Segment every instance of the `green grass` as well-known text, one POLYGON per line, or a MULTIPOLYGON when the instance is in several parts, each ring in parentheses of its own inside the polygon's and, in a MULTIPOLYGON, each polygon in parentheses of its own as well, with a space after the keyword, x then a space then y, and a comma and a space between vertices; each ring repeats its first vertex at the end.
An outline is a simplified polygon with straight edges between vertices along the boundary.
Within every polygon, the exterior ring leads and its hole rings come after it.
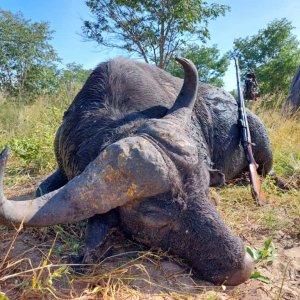
MULTIPOLYGON (((18 183, 23 183, 27 181, 32 177, 48 174, 56 168, 56 164, 53 147, 56 130, 60 126, 63 114, 69 105, 70 101, 63 93, 52 98, 47 97, 38 99, 32 104, 23 105, 10 99, 6 101, 2 100, 0 103, 0 148, 2 149, 7 146, 11 148, 11 152, 6 173, 5 181, 8 186, 18 183)), ((74 94, 77 92, 74 89, 74 94)))

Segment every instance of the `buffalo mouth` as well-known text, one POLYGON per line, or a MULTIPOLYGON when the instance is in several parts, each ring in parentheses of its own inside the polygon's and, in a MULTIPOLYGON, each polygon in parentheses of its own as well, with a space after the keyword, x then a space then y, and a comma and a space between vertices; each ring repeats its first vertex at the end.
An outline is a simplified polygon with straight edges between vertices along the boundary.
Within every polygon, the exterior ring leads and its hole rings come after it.
POLYGON ((235 236, 222 221, 215 207, 205 197, 205 195, 198 195, 189 199, 184 203, 175 200, 174 195, 170 192, 145 199, 141 201, 126 204, 118 209, 123 230, 127 236, 153 249, 161 249, 183 259, 188 265, 192 267, 192 273, 199 279, 218 285, 236 286, 242 283, 249 279, 253 270, 253 260, 245 250, 242 240, 235 236))
POLYGON ((235 272, 224 281, 225 285, 231 286, 235 286, 240 284, 248 280, 250 277, 254 269, 253 260, 250 255, 246 252, 244 259, 244 261, 241 269, 235 272))

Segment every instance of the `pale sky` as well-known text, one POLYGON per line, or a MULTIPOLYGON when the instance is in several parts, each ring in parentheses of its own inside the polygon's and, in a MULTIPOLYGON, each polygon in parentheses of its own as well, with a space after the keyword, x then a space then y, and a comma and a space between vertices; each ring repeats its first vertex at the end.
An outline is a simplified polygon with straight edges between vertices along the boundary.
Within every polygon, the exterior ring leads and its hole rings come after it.
MULTIPOLYGON (((94 42, 83 42, 83 38, 80 36, 82 23, 82 19, 89 19, 91 16, 84 0, 0 0, 0 8, 14 12, 21 11, 26 19, 30 19, 33 21, 46 21, 55 32, 51 43, 59 55, 63 60, 64 64, 74 62, 82 65, 86 68, 93 68, 99 63, 110 58, 126 54, 116 50, 99 48, 94 42)), ((207 45, 217 44, 221 52, 224 53, 232 49, 234 38, 250 36, 256 34, 258 30, 266 27, 268 23, 277 18, 281 18, 285 17, 290 20, 295 28, 293 32, 297 37, 300 42, 300 0, 254 0, 250 1, 244 0, 218 0, 212 1, 208 0, 209 3, 214 2, 225 4, 231 6, 231 12, 227 13, 225 17, 220 17, 210 23, 209 28, 211 35, 211 39, 207 45)), ((225 88, 230 91, 235 88, 236 83, 233 65, 232 63, 224 78, 225 84, 225 88)))

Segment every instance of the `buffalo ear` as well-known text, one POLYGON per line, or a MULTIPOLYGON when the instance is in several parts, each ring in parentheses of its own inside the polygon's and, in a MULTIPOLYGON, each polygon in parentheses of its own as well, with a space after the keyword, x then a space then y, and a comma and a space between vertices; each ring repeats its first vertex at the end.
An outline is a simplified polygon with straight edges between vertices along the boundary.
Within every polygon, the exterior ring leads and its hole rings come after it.
POLYGON ((210 187, 219 187, 224 186, 225 182, 225 176, 221 171, 214 169, 209 169, 210 179, 210 187))

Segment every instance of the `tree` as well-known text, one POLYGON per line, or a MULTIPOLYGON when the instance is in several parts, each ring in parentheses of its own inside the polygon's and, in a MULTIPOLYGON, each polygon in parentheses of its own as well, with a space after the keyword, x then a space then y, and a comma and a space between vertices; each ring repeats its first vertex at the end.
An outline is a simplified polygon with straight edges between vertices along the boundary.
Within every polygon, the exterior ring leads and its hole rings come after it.
POLYGON ((259 30, 258 34, 249 37, 236 39, 234 42, 234 50, 231 54, 239 57, 241 69, 245 72, 249 69, 253 69, 257 76, 261 94, 282 92, 287 93, 289 88, 292 77, 300 63, 300 49, 298 48, 299 44, 295 35, 292 34, 293 27, 290 21, 284 18, 278 20, 277 19, 268 24, 266 29, 259 30))
POLYGON ((65 69, 61 70, 60 78, 60 82, 61 86, 65 91, 69 100, 70 99, 72 98, 74 93, 78 92, 78 88, 81 88, 83 84, 84 84, 91 72, 91 70, 88 70, 84 69, 82 65, 74 63, 71 63, 67 64, 65 69))
MULTIPOLYGON (((215 44, 211 47, 206 47, 193 44, 194 45, 189 45, 179 52, 178 55, 189 59, 193 61, 197 68, 199 75, 200 81, 204 82, 220 87, 224 85, 222 78, 227 70, 229 63, 228 56, 226 55, 220 57, 220 52, 215 44)), ((169 65, 167 69, 169 72, 175 76, 183 78, 183 71, 181 66, 174 61, 172 61, 169 65)))
POLYGON ((27 75, 25 79, 23 89, 19 95, 17 96, 21 99, 23 95, 34 97, 41 94, 51 94, 56 93, 59 89, 59 71, 56 65, 44 65, 32 64, 28 70, 27 75))
POLYGON ((17 96, 21 100, 25 94, 37 94, 43 92, 51 92, 54 86, 58 84, 56 80, 57 70, 55 63, 59 60, 57 55, 53 48, 48 42, 51 38, 53 33, 49 28, 48 24, 43 22, 39 23, 26 20, 21 13, 14 14, 8 11, 0 10, 0 89, 12 96, 17 96))
POLYGON ((66 68, 62 70, 61 79, 61 81, 70 89, 72 85, 79 84, 84 84, 91 72, 91 70, 88 70, 84 69, 82 65, 78 64, 77 64, 73 62, 66 65, 66 68))
POLYGON ((210 4, 201 0, 144 0, 140 1, 118 0, 87 0, 86 3, 95 18, 95 21, 85 21, 83 27, 83 34, 87 39, 96 41, 100 45, 122 49, 135 54, 144 59, 147 63, 151 61, 161 68, 165 68, 168 64, 174 52, 184 45, 187 40, 196 39, 203 41, 209 38, 208 24, 209 20, 217 18, 219 15, 223 15, 229 10, 228 6, 217 4, 216 3, 210 4))

